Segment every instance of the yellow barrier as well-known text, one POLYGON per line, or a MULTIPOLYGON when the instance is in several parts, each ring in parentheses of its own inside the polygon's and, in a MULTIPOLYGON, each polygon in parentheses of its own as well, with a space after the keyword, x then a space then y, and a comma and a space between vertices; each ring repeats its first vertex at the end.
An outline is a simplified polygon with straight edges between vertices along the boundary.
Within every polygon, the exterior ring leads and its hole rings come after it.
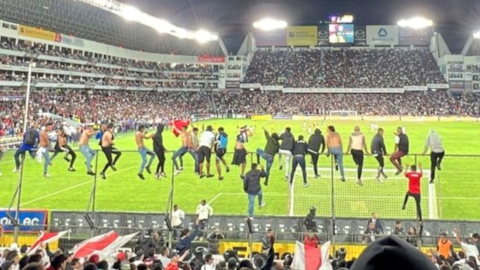
MULTIPOLYGON (((29 246, 33 245, 38 238, 38 236, 36 235, 22 235, 24 236, 19 236, 18 241, 18 246, 26 245, 29 246)), ((0 237, 0 246, 3 247, 9 247, 14 243, 14 239, 13 235, 5 234, 0 237)), ((57 249, 58 247, 59 241, 55 241, 50 243, 49 244, 49 249, 53 251, 57 249)))
POLYGON ((270 115, 254 115, 250 118, 253 120, 272 120, 272 116, 270 115))

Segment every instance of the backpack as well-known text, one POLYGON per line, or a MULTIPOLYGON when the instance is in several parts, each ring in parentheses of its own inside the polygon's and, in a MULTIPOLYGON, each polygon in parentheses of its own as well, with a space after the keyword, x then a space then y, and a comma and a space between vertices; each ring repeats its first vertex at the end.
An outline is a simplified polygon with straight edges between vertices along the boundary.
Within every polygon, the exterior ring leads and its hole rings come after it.
POLYGON ((33 129, 29 129, 25 134, 24 143, 27 145, 35 145, 37 138, 37 131, 33 129))

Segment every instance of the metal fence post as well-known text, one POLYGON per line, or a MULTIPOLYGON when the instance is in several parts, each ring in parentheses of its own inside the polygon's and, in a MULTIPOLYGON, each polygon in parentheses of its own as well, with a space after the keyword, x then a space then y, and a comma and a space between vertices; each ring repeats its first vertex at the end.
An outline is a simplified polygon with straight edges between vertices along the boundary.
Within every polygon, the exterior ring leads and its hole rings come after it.
POLYGON ((169 233, 169 248, 173 248, 174 235, 176 234, 175 228, 173 226, 173 211, 174 199, 174 195, 175 171, 175 167, 173 162, 172 161, 171 188, 169 196, 169 202, 167 202, 167 208, 166 215, 168 215, 172 229, 169 233))
POLYGON ((18 240, 20 229, 20 212, 21 196, 23 180, 24 170, 24 165, 26 154, 25 152, 22 156, 20 172, 19 179, 19 183, 17 189, 16 195, 18 196, 17 199, 17 204, 16 208, 15 217, 16 223, 14 227, 14 242, 18 244, 18 240))
POLYGON ((330 166, 331 172, 331 210, 332 222, 332 226, 331 237, 333 250, 335 250, 335 203, 335 195, 334 182, 335 184, 334 177, 334 170, 335 156, 333 155, 331 155, 331 168, 330 166))

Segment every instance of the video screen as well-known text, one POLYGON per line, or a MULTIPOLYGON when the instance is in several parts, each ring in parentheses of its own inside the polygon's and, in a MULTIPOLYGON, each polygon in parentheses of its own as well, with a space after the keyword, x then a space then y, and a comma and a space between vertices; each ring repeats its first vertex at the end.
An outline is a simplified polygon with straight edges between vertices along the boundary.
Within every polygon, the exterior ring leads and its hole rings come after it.
POLYGON ((354 43, 354 25, 352 24, 330 24, 329 27, 329 42, 333 44, 342 43, 354 43))

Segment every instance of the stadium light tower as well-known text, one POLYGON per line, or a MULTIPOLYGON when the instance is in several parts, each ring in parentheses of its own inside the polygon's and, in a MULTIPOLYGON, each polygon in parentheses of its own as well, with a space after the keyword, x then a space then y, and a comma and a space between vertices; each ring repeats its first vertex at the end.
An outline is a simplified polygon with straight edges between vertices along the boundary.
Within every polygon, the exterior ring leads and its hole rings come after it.
POLYGON ((253 27, 264 31, 271 31, 285 28, 288 26, 287 22, 286 22, 282 20, 277 20, 269 18, 266 18, 259 21, 253 23, 253 27))
POLYGON ((480 30, 476 31, 473 33, 473 38, 476 39, 480 39, 480 30))
POLYGON ((433 21, 420 17, 413 17, 415 18, 407 19, 403 19, 397 22, 397 25, 401 27, 406 27, 414 29, 421 29, 429 27, 433 27, 434 25, 433 21))

